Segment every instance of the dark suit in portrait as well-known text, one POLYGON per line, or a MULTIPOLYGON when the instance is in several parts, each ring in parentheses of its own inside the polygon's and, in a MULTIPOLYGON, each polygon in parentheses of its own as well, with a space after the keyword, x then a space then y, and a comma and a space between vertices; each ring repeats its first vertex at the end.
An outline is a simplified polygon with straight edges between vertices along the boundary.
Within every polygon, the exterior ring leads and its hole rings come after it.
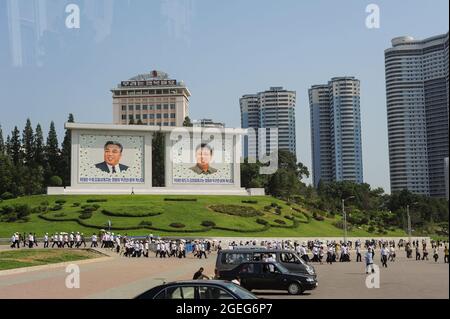
MULTIPOLYGON (((104 172, 109 173, 111 173, 108 166, 106 162, 105 161, 100 163, 99 163, 94 166, 104 172)), ((121 172, 126 171, 129 167, 123 164, 118 164, 121 172)))

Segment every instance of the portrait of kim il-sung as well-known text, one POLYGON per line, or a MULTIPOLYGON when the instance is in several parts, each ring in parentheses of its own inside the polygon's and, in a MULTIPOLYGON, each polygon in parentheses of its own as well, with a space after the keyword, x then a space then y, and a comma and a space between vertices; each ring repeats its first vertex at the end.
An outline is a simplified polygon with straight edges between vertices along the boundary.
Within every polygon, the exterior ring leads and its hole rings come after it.
POLYGON ((214 168, 210 166, 210 163, 212 159, 213 155, 213 151, 212 147, 205 143, 202 143, 196 147, 195 153, 196 157, 196 165, 190 168, 192 171, 200 175, 201 174, 212 174, 217 172, 217 169, 214 168))
POLYGON ((122 144, 116 141, 107 141, 104 146, 104 161, 95 165, 95 167, 99 169, 104 172, 113 174, 123 172, 127 170, 128 166, 119 163, 122 157, 123 148, 122 144))

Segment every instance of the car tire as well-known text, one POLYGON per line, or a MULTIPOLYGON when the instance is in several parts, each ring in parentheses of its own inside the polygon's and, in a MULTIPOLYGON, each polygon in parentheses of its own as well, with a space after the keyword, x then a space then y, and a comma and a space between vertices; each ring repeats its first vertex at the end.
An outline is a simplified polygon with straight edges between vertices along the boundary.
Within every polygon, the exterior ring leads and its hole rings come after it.
POLYGON ((294 283, 290 283, 288 287, 288 293, 291 295, 295 295, 302 294, 303 292, 303 290, 301 286, 297 283, 293 282, 294 283))

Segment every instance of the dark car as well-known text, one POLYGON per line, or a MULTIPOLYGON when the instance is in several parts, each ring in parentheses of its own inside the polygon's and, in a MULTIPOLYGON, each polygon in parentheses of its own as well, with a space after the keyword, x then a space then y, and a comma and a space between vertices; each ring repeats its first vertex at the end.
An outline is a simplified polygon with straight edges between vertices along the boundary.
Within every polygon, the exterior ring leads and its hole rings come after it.
POLYGON ((218 280, 191 280, 189 281, 181 281, 173 282, 154 287, 138 296, 134 299, 258 299, 255 295, 240 286, 228 281, 218 280))
POLYGON ((318 284, 315 276, 295 272, 291 272, 281 264, 277 262, 243 262, 232 270, 219 272, 219 278, 225 280, 232 280, 236 278, 240 278, 241 286, 249 290, 283 290, 288 291, 289 294, 300 294, 307 290, 312 290, 316 288, 318 284))
POLYGON ((267 257, 271 257, 271 261, 277 262, 279 263, 291 272, 300 273, 306 275, 316 276, 314 267, 308 264, 294 252, 289 250, 281 250, 261 248, 250 248, 246 247, 242 248, 227 250, 222 250, 218 252, 216 260, 216 268, 215 270, 216 274, 225 271, 231 270, 240 264, 244 262, 263 261, 267 257))

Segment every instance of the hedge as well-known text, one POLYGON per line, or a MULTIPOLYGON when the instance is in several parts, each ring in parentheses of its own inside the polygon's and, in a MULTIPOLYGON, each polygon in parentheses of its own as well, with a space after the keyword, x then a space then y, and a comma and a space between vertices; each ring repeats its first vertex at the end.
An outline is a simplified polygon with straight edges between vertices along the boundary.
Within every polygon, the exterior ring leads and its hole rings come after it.
POLYGON ((66 203, 66 200, 63 200, 59 199, 61 200, 56 200, 55 203, 58 204, 62 204, 66 203))
POLYGON ((240 202, 250 204, 256 204, 259 202, 255 200, 243 200, 240 202))
POLYGON ((78 217, 81 219, 88 219, 92 217, 92 212, 84 212, 78 217))
POLYGON ((276 219, 273 221, 279 224, 285 225, 287 223, 285 221, 278 219, 276 219))
POLYGON ((209 207, 209 208, 216 212, 231 215, 243 217, 252 217, 261 216, 264 214, 252 207, 235 205, 213 205, 209 207))
POLYGON ((89 203, 102 202, 106 202, 109 200, 105 199, 87 199, 86 202, 89 203))
POLYGON ((57 204, 50 208, 51 211, 55 211, 60 210, 64 207, 61 206, 63 205, 57 204))
POLYGON ((324 217, 320 215, 315 212, 313 212, 313 218, 318 221, 323 221, 324 219, 324 217))
POLYGON ((101 212, 105 215, 109 216, 118 217, 150 217, 159 215, 163 214, 160 212, 150 212, 138 214, 139 213, 132 213, 118 212, 114 212, 107 210, 103 209, 101 212))
POLYGON ((6 200, 15 198, 15 197, 12 193, 8 192, 4 192, 0 197, 2 200, 6 200))
POLYGON ((164 198, 164 201, 197 201, 197 199, 195 198, 164 198))
POLYGON ((267 230, 272 226, 268 225, 264 225, 262 228, 258 229, 237 229, 225 227, 212 227, 215 229, 219 230, 232 231, 242 233, 260 232, 262 232, 267 230))
POLYGON ((212 221, 205 220, 207 221, 202 221, 201 226, 209 227, 213 227, 217 225, 212 221))
POLYGON ((172 223, 168 226, 175 228, 184 228, 185 226, 184 224, 180 223, 172 223))
POLYGON ((138 224, 141 226, 152 226, 152 223, 149 221, 142 221, 138 224))
POLYGON ((263 225, 268 225, 269 223, 268 221, 260 218, 257 218, 256 221, 256 223, 263 225))

